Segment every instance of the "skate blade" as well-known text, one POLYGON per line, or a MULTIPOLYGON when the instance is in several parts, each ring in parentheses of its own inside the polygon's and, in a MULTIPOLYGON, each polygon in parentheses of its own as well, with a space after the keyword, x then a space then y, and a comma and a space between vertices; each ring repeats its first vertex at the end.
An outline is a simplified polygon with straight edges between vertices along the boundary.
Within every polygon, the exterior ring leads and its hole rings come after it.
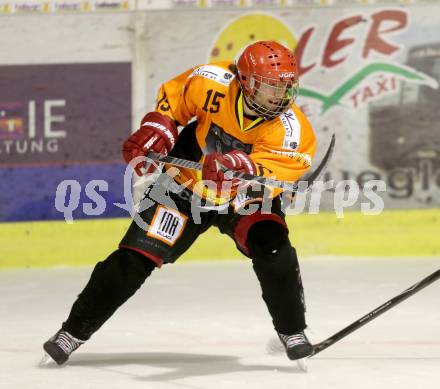
POLYGON ((307 358, 304 358, 296 360, 297 364, 297 365, 302 372, 306 372, 308 371, 307 362, 307 358))
POLYGON ((46 353, 45 353, 38 366, 41 367, 51 367, 56 365, 55 361, 46 353))

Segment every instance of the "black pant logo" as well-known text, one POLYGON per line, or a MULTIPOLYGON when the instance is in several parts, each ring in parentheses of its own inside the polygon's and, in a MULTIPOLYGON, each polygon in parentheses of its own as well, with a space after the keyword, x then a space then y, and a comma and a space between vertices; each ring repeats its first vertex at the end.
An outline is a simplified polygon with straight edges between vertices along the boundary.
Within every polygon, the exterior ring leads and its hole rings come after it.
POLYGON ((172 214, 168 212, 164 212, 162 215, 160 222, 159 228, 159 232, 171 238, 175 236, 177 229, 179 225, 179 218, 172 214))

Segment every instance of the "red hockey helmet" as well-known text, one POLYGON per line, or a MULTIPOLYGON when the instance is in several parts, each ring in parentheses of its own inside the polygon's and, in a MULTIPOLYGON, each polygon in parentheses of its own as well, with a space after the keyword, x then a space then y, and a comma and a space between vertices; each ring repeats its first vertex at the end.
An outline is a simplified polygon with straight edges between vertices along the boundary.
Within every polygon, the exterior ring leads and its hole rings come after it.
POLYGON ((292 51, 280 44, 274 41, 259 41, 246 47, 236 63, 240 82, 247 105, 259 115, 266 119, 271 119, 286 111, 290 105, 295 99, 298 93, 298 73, 296 60, 292 51))

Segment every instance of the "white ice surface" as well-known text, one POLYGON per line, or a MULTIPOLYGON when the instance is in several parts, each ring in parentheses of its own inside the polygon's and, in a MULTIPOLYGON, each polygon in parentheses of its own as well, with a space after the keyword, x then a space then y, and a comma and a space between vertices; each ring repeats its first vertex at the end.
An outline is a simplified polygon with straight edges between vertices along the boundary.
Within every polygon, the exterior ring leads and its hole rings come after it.
MULTIPOLYGON (((42 343, 58 330, 76 296, 88 280, 91 268, 67 268, 28 270, 9 270, 0 272, 0 388, 10 389, 87 388, 158 388, 197 389, 201 388, 330 389, 440 389, 440 281, 433 284, 308 361, 309 373, 303 373, 283 354, 269 354, 265 348, 274 335, 269 316, 261 299, 259 287, 249 261, 237 261, 167 265, 155 271, 138 293, 130 300, 84 345, 74 353, 65 367, 38 368, 38 363, 42 356, 42 343)), ((313 342, 323 340, 439 268, 440 260, 307 258, 301 261, 308 310, 307 316, 313 342)))

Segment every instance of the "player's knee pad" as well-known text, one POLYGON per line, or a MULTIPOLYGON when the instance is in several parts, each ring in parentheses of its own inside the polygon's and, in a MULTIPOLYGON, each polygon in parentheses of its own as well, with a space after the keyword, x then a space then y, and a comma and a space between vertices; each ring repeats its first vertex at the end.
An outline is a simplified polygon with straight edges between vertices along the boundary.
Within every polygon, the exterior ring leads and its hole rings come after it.
POLYGON ((263 221, 255 224, 249 231, 247 241, 250 255, 253 260, 254 266, 267 268, 271 268, 277 272, 282 272, 285 270, 297 267, 298 263, 295 249, 291 246, 286 228, 282 225, 273 221, 263 221))
POLYGON ((105 260, 97 264, 92 274, 91 281, 95 281, 105 288, 106 292, 112 295, 117 295, 123 298, 130 296, 142 285, 147 277, 151 274, 155 267, 154 263, 150 261, 141 254, 129 249, 120 248, 115 251, 105 260))
POLYGON ((251 257, 254 258, 265 258, 269 259, 274 256, 279 249, 289 243, 287 231, 283 225, 274 221, 261 221, 254 224, 249 230, 246 243, 251 257))

